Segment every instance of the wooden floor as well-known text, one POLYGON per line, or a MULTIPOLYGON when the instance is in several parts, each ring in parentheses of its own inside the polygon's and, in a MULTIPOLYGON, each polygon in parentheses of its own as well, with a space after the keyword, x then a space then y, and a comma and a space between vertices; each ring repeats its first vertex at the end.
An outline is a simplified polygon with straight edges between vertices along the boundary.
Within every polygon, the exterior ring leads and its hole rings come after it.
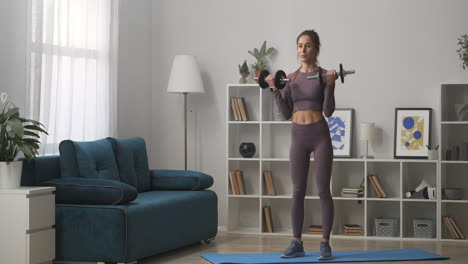
MULTIPOLYGON (((225 232, 218 232, 217 238, 209 243, 198 243, 138 261, 139 264, 158 264, 162 263, 175 264, 186 264, 190 263, 203 264, 211 264, 199 255, 207 253, 234 254, 251 253, 266 253, 281 252, 285 250, 290 242, 291 237, 281 236, 267 236, 239 235, 229 234, 225 232)), ((450 260, 436 261, 414 261, 382 262, 360 262, 370 264, 382 264, 386 263, 399 264, 437 264, 441 263, 446 264, 464 264, 468 263, 468 242, 459 242, 413 241, 362 239, 353 239, 333 238, 332 236, 330 244, 334 251, 384 250, 411 248, 417 248, 441 255, 450 257, 450 260)), ((305 251, 310 252, 317 252, 319 249, 320 238, 303 237, 305 251)))

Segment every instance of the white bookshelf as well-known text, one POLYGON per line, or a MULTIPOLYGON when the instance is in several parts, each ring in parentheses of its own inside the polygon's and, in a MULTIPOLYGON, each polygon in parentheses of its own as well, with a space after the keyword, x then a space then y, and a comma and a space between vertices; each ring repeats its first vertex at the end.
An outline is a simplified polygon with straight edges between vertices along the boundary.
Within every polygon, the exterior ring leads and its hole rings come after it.
MULTIPOLYGON (((442 201, 441 196, 440 167, 453 163, 435 160, 379 158, 366 160, 358 158, 334 158, 331 184, 330 186, 335 208, 335 214, 332 237, 355 239, 383 239, 440 240, 448 237, 441 225, 441 215, 445 210, 452 211, 459 206, 468 208, 468 202, 458 201, 442 201), (375 217, 398 218, 398 234, 394 237, 376 237, 374 222, 375 217), (413 221, 415 219, 433 219, 436 228, 434 237, 430 239, 414 238, 413 221), (433 200, 424 199, 420 193, 410 198, 405 198, 404 194, 418 185, 424 179, 437 188, 437 199, 433 200), (364 178, 364 197, 354 198, 341 197, 342 187, 358 186, 364 178), (368 174, 376 174, 389 198, 378 198, 367 179, 368 174), (360 224, 363 229, 362 236, 345 236, 343 228, 343 224, 360 224)), ((291 133, 291 121, 271 121, 272 97, 270 89, 261 89, 255 84, 228 84, 226 103, 227 123, 226 184, 228 207, 228 222, 227 231, 231 233, 292 236, 290 205, 292 198, 292 187, 289 163, 289 149, 291 133), (230 103, 230 97, 245 97, 249 121, 234 121, 230 103), (232 195, 228 174, 229 170, 242 170, 246 195, 232 195), (242 158, 239 153, 239 145, 244 142, 252 142, 257 146, 254 158, 242 158), (262 173, 267 170, 272 171, 272 176, 277 196, 267 196, 262 173), (267 233, 263 215, 263 206, 271 206, 274 233, 267 233)), ((303 230, 303 237, 320 237, 320 235, 312 235, 306 234, 310 225, 321 225, 320 201, 315 180, 314 160, 312 155, 305 199, 305 212, 303 230)), ((456 162, 457 165, 468 167, 468 163, 456 162)), ((460 227, 463 219, 468 223, 465 216, 457 222, 460 227)), ((468 231, 464 225, 463 230, 468 231)))
POLYGON ((468 160, 447 160, 446 154, 448 149, 452 149, 453 146, 461 146, 462 143, 468 142, 468 120, 458 120, 455 110, 455 104, 468 104, 468 84, 456 83, 441 84, 440 97, 440 109, 441 115, 439 139, 440 144, 439 151, 439 158, 441 163, 440 170, 440 190, 441 195, 440 204, 440 219, 443 216, 451 216, 455 221, 465 236, 465 240, 456 239, 452 239, 449 231, 441 219, 441 239, 448 241, 468 241, 468 160), (461 200, 448 200, 443 194, 443 188, 455 188, 463 188, 464 192, 463 196, 461 200))

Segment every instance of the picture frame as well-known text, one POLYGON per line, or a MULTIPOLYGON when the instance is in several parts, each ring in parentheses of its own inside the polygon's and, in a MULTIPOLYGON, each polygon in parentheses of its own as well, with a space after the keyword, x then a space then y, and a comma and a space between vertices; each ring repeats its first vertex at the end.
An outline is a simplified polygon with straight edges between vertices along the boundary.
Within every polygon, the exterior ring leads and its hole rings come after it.
POLYGON ((332 141, 333 151, 333 157, 352 158, 352 147, 354 124, 354 108, 338 108, 334 111, 333 115, 327 118, 327 122, 330 132, 330 136, 332 141))
POLYGON ((432 108, 395 108, 394 139, 394 159, 428 159, 428 145, 430 148, 431 136, 431 130, 432 108))

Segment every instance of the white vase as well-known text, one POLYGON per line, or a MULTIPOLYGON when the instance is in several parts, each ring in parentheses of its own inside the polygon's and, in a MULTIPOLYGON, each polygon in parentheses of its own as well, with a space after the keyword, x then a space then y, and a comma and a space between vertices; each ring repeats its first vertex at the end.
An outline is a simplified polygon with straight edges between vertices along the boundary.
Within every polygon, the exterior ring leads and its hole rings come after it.
POLYGON ((11 162, 0 162, 0 189, 11 189, 18 188, 20 187, 23 161, 13 161, 11 162))

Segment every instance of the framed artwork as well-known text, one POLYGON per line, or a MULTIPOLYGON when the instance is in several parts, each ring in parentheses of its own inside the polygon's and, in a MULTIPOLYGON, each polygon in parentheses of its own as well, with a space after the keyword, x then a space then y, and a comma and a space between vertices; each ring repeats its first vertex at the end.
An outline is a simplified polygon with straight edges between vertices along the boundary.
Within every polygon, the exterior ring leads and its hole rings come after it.
POLYGON ((328 125, 332 142, 334 157, 351 157, 352 153, 352 141, 353 129, 354 108, 336 108, 332 116, 328 117, 327 120, 328 125))
POLYGON ((394 142, 394 159, 403 158, 426 159, 428 158, 427 146, 429 146, 431 138, 431 132, 430 134, 432 109, 430 108, 395 108, 394 142))

